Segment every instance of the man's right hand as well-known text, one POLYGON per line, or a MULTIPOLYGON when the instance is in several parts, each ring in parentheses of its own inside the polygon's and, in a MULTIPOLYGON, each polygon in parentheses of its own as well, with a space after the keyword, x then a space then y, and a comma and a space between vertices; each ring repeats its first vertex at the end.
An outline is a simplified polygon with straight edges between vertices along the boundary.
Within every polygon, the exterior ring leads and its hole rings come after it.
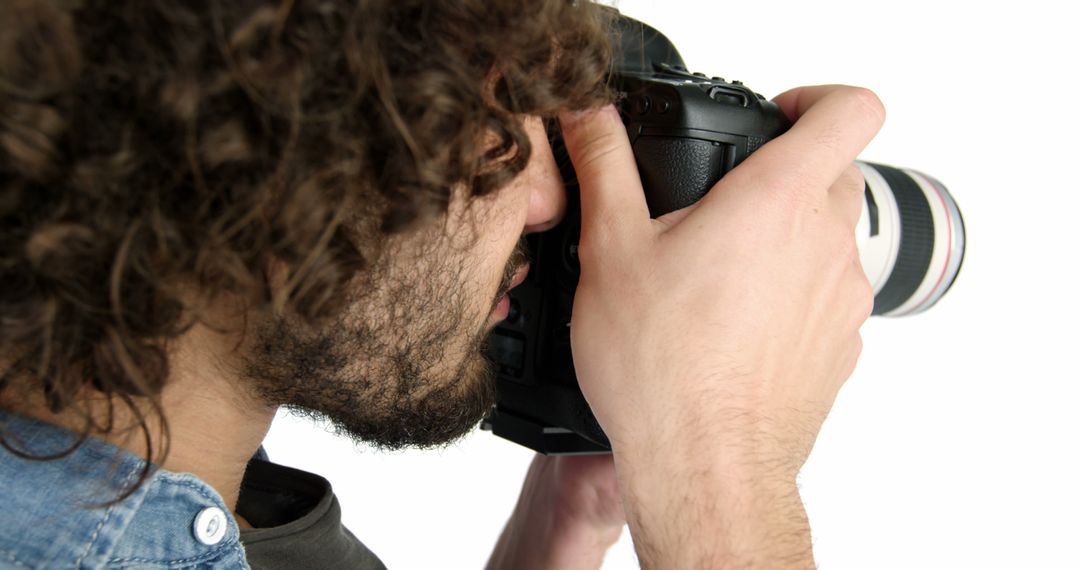
POLYGON ((582 230, 579 250, 581 273, 573 314, 572 340, 576 370, 582 390, 611 441, 630 528, 643 566, 696 567, 753 565, 768 568, 813 566, 809 530, 794 481, 841 386, 853 369, 861 347, 859 328, 872 311, 873 294, 858 262, 854 230, 863 202, 863 180, 852 162, 880 128, 885 114, 878 98, 864 89, 825 85, 788 91, 775 100, 795 123, 789 131, 761 148, 725 177, 697 204, 651 221, 626 133, 613 107, 562 117, 563 133, 581 185, 582 230))

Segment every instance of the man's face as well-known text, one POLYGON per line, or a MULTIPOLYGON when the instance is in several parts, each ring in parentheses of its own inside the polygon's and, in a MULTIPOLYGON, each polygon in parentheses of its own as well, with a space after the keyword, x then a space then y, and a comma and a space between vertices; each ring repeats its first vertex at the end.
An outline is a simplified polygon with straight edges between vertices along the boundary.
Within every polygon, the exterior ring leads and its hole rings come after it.
POLYGON ((525 124, 534 148, 527 168, 508 186, 491 196, 470 201, 455 193, 446 216, 416 232, 392 237, 371 268, 358 277, 348 309, 332 324, 315 331, 288 318, 259 325, 253 351, 247 359, 245 375, 259 397, 274 405, 284 405, 330 420, 340 432, 382 447, 427 446, 449 442, 467 433, 494 405, 494 377, 482 352, 487 333, 506 316, 506 303, 497 302, 513 284, 519 283, 528 267, 519 240, 524 234, 545 230, 557 223, 565 208, 565 194, 541 120, 531 118, 525 124))

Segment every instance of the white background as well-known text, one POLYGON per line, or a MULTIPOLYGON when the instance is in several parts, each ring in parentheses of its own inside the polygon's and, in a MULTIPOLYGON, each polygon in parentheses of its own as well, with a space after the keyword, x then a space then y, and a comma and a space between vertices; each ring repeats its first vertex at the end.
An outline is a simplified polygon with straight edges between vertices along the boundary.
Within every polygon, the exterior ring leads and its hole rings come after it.
MULTIPOLYGON (((801 476, 802 493, 811 519, 817 561, 825 569, 1080 568, 1080 470, 1077 459, 1080 430, 1078 303, 1076 290, 1078 185, 1077 20, 1065 15, 1067 2, 840 1, 717 2, 620 2, 623 12, 649 22, 674 40, 691 69, 741 80, 768 97, 800 84, 850 83, 875 89, 889 110, 886 126, 862 158, 924 170, 948 185, 965 215, 969 248, 959 280, 944 300, 926 314, 904 319, 873 319, 863 328, 865 347, 860 364, 844 389, 801 476)), ((514 502, 531 452, 482 432, 445 451, 381 454, 349 444, 304 421, 282 417, 272 430, 266 445, 274 460, 320 473, 332 480, 343 505, 346 524, 392 568, 481 568, 514 502)), ((626 533, 603 566, 612 569, 637 567, 626 533)))

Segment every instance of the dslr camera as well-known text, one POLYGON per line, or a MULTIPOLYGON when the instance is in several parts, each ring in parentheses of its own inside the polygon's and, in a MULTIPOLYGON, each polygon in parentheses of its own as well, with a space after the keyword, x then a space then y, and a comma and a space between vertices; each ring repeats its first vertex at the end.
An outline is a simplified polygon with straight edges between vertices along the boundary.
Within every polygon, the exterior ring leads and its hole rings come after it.
MULTIPOLYGON (((613 33, 617 56, 612 81, 653 218, 695 203, 726 173, 740 164, 747 156, 791 126, 780 108, 739 82, 688 71, 676 48, 661 32, 635 20, 617 14, 613 33)), ((580 210, 572 166, 557 138, 553 144, 567 187, 568 212, 558 227, 527 238, 533 264, 525 281, 510 292, 510 314, 491 334, 486 352, 497 372, 497 406, 481 427, 544 454, 610 453, 610 444, 577 386, 570 340, 573 300, 579 273, 577 247, 580 228, 580 210)), ((875 292, 874 315, 899 316, 920 312, 935 304, 950 288, 960 269, 966 244, 961 212, 945 187, 935 179, 917 171, 859 162, 866 183, 864 208, 856 231, 860 259, 875 292)))

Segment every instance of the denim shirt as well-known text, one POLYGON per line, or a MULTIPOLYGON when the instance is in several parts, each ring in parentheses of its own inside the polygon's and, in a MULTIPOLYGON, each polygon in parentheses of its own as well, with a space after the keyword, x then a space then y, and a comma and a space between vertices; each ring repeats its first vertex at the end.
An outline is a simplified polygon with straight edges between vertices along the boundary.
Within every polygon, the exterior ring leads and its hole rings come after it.
MULTIPOLYGON (((0 446, 0 568, 248 568, 235 519, 218 493, 194 475, 155 469, 147 481, 121 502, 109 504, 138 477, 144 463, 140 458, 97 439, 90 439, 65 458, 45 461, 23 459, 0 446)), ((13 447, 39 455, 62 452, 75 441, 75 436, 66 430, 0 410, 0 429, 13 447)))

